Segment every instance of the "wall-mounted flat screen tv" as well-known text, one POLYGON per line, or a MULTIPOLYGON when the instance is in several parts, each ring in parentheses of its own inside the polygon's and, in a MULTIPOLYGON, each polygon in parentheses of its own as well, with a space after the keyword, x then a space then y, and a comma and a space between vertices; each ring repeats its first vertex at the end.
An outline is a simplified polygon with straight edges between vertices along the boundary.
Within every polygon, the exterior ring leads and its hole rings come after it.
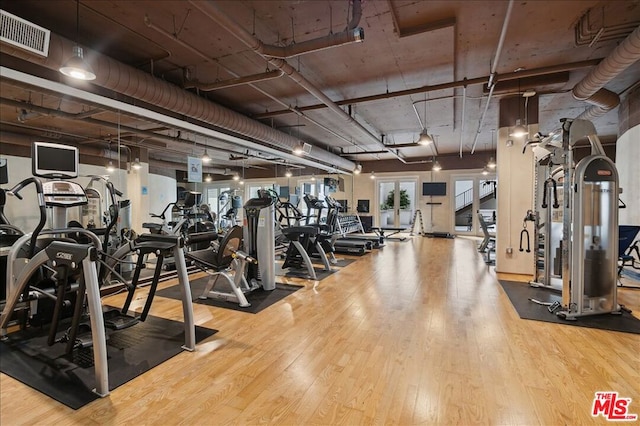
POLYGON ((59 144, 40 142, 34 142, 32 148, 32 174, 39 177, 65 179, 76 178, 78 175, 79 153, 77 147, 59 144))
POLYGON ((446 182, 423 182, 422 195, 425 196, 446 196, 446 182))

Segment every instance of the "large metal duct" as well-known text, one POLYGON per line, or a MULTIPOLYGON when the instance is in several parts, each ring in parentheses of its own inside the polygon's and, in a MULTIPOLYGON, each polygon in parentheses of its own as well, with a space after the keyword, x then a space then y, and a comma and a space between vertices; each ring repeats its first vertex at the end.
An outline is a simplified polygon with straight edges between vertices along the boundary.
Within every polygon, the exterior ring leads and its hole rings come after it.
POLYGON ((347 44, 364 41, 364 30, 358 26, 362 15, 361 0, 353 0, 353 10, 352 17, 345 30, 339 33, 333 34, 318 38, 295 43, 285 46, 280 46, 265 44, 260 41, 258 48, 260 53, 270 57, 283 59, 295 57, 301 55, 347 44))
MULTIPOLYGON (((127 96, 218 127, 268 145, 290 152, 302 143, 299 139, 279 131, 236 112, 195 95, 167 82, 96 52, 85 49, 85 59, 92 65, 97 77, 92 83, 127 96)), ((4 43, 0 43, 0 52, 26 60, 57 71, 65 60, 72 56, 75 43, 51 32, 48 58, 44 58, 4 43)), ((349 160, 314 146, 306 156, 326 166, 349 172, 355 168, 355 164, 349 160)))
POLYGON ((594 105, 576 118, 581 119, 593 119, 603 115, 618 105, 620 101, 619 96, 615 93, 603 88, 606 84, 622 72, 631 65, 640 59, 640 26, 639 26, 583 79, 574 87, 572 92, 575 99, 585 101, 594 105))
POLYGON ((190 1, 190 4, 230 33, 245 45, 267 60, 269 63, 281 70, 296 83, 316 98, 339 116, 347 123, 352 125, 377 146, 395 155, 398 159, 403 160, 397 153, 392 150, 388 150, 378 137, 372 133, 348 114, 318 88, 283 59, 271 56, 265 48, 265 44, 220 10, 214 1, 190 1))

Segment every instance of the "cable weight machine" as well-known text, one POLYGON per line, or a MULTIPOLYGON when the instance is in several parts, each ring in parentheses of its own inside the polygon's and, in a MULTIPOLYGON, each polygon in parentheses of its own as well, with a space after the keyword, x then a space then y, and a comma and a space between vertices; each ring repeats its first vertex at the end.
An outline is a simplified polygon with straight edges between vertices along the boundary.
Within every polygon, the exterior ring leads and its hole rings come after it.
POLYGON ((549 306, 550 311, 567 320, 574 320, 579 317, 606 313, 621 314, 621 307, 617 304, 616 279, 618 252, 618 194, 620 193, 618 175, 615 165, 605 154, 594 127, 590 121, 563 119, 561 128, 526 144, 537 144, 533 151, 536 161, 535 210, 527 213, 525 220, 534 222, 534 279, 529 283, 533 286, 562 290, 562 301, 549 306), (575 165, 574 152, 577 143, 587 138, 591 153, 575 165))

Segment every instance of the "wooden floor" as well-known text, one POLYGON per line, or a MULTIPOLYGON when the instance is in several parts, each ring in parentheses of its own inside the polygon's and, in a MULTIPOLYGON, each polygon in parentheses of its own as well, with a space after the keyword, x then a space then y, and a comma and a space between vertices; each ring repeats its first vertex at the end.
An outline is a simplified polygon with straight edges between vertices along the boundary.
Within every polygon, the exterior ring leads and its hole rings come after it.
MULTIPOLYGON (((273 423, 302 425, 367 424, 502 424, 544 425, 606 423, 589 415, 595 391, 610 390, 632 399, 631 412, 640 413, 640 335, 597 330, 520 319, 497 281, 493 268, 487 267, 475 249, 476 242, 469 239, 432 239, 416 237, 405 242, 389 242, 385 248, 362 258, 319 283, 307 282, 304 288, 256 315, 195 304, 196 324, 220 330, 193 353, 183 353, 113 391, 111 395, 74 411, 4 375, 0 375, 0 423, 4 426, 22 424, 177 424, 200 425, 273 423)), ((179 301, 157 298, 151 314, 179 320, 181 313, 179 301)), ((620 290, 619 301, 640 313, 640 290, 620 290)))

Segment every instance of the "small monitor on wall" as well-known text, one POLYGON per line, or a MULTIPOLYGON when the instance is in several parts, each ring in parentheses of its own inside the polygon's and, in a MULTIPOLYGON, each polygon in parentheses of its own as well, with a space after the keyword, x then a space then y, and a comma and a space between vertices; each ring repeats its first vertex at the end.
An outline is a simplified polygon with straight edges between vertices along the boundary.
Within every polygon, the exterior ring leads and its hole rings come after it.
POLYGON ((423 182, 423 187, 422 196, 446 196, 446 182, 423 182))
POLYGON ((370 205, 370 200, 362 200, 362 199, 357 201, 357 212, 360 213, 369 213, 370 205))
POLYGON ((79 152, 77 147, 66 145, 42 142, 34 142, 32 149, 32 172, 35 176, 47 178, 69 179, 78 177, 79 152))
POLYGON ((280 198, 288 199, 290 195, 290 188, 287 186, 280 186, 278 195, 279 195, 280 198))

